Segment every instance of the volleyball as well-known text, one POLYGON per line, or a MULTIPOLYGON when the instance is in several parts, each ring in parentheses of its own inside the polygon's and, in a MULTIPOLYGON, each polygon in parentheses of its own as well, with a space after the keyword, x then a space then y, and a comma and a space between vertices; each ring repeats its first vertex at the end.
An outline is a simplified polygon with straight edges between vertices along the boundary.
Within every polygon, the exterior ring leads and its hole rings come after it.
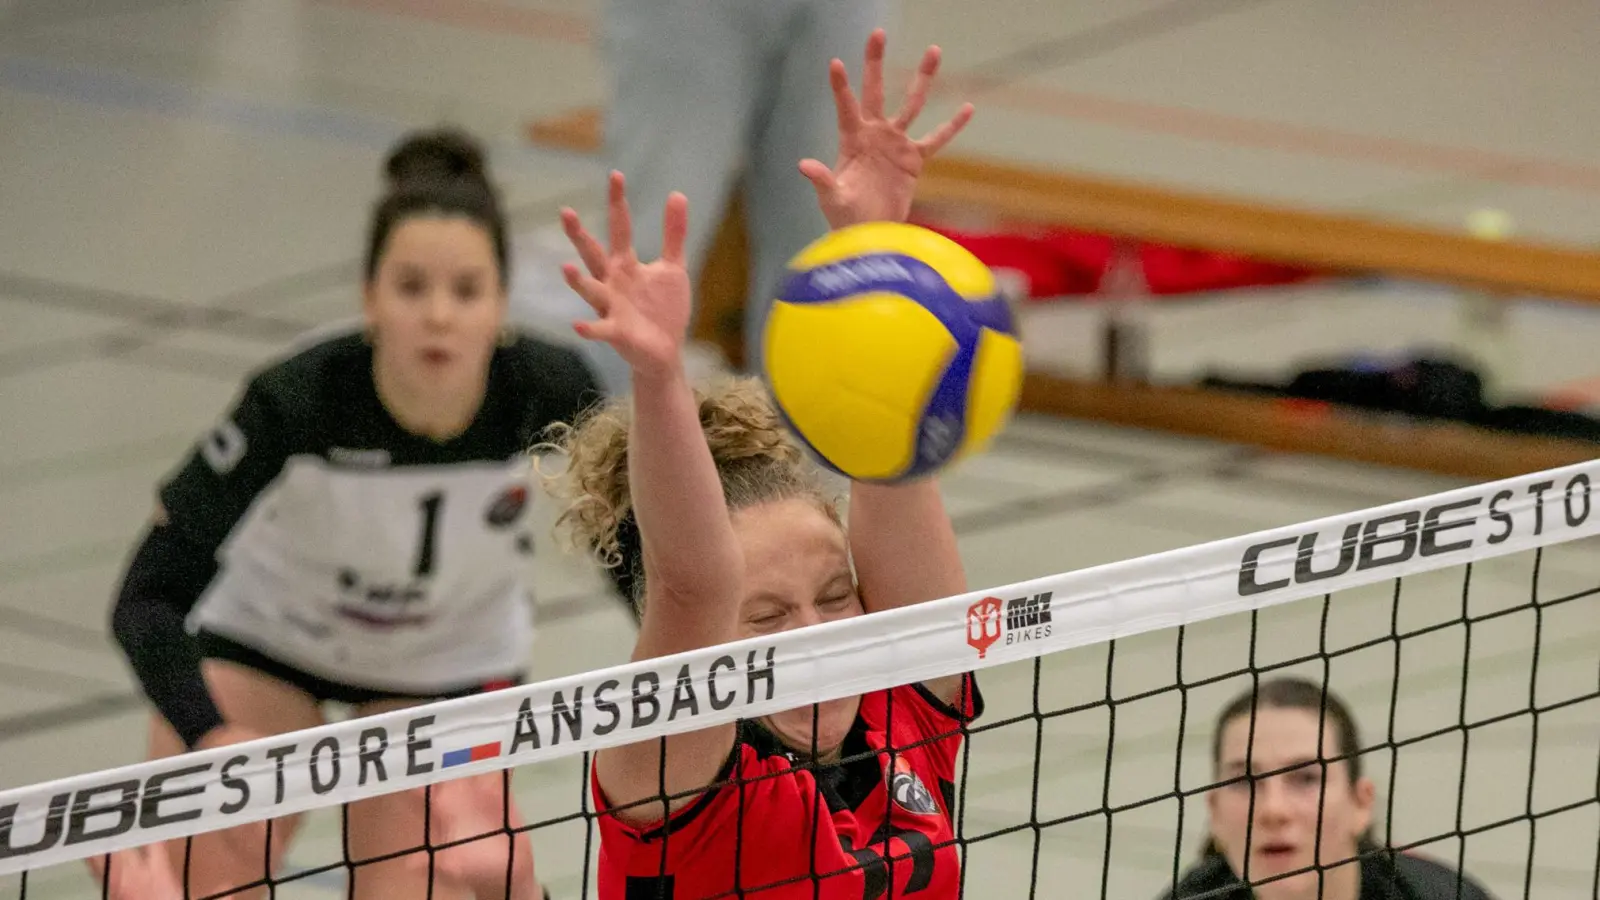
POLYGON ((762 331, 761 371, 777 407, 793 432, 828 469, 859 481, 891 483, 925 476, 984 449, 1013 415, 1023 378, 1023 351, 1013 315, 990 269, 965 248, 934 231, 910 224, 874 221, 830 232, 794 256, 762 331))

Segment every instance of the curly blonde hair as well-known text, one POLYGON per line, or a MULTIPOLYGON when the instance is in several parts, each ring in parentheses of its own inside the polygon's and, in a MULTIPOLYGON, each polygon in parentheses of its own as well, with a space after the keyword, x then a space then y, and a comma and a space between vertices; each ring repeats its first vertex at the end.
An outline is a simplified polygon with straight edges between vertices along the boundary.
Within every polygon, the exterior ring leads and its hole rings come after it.
MULTIPOLYGON (((631 406, 627 399, 613 399, 585 410, 574 423, 557 423, 549 429, 550 439, 535 449, 558 452, 567 458, 566 469, 554 474, 539 473, 545 488, 563 508, 555 523, 577 549, 592 554, 604 567, 625 566, 632 575, 634 603, 642 602, 644 579, 628 483, 628 459, 631 406)), ((842 524, 837 501, 825 488, 819 473, 790 434, 759 379, 725 378, 695 390, 700 420, 730 511, 793 497, 811 501, 833 521, 842 524)))

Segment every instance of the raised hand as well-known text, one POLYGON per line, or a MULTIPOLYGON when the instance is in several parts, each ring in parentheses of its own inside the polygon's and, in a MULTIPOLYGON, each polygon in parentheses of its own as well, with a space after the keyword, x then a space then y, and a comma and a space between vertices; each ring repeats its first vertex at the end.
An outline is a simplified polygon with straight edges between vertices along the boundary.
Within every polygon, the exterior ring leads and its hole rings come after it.
POLYGON ((567 282, 601 318, 574 324, 579 336, 611 344, 638 375, 659 376, 676 371, 682 366, 681 351, 687 332, 692 302, 691 285, 683 257, 687 223, 687 199, 676 191, 667 199, 663 220, 662 258, 648 263, 639 262, 632 244, 632 224, 622 173, 611 172, 608 201, 609 247, 604 247, 583 228, 575 211, 563 209, 562 224, 587 270, 587 275, 570 263, 562 268, 567 282))
POLYGON ((97 884, 109 900, 179 900, 187 896, 180 883, 171 861, 162 844, 157 843, 130 848, 104 856, 89 857, 86 862, 97 884), (107 871, 109 861, 109 884, 107 871))
POLYGON ((832 170, 816 159, 802 160, 799 169, 813 183, 823 212, 833 229, 868 221, 905 221, 909 215, 917 181, 925 161, 946 146, 970 121, 974 106, 965 103, 950 120, 919 141, 906 134, 923 107, 941 59, 940 47, 928 47, 899 112, 892 120, 884 112, 883 64, 886 42, 884 30, 876 29, 867 41, 863 73, 862 96, 859 102, 852 93, 844 64, 836 58, 830 64, 830 78, 838 114, 839 154, 832 170))

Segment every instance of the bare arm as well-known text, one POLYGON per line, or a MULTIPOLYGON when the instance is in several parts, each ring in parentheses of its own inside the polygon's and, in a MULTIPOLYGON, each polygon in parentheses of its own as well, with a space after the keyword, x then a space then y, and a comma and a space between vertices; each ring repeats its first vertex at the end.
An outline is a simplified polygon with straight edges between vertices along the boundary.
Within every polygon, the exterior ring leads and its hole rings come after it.
POLYGON ((699 419, 697 404, 682 369, 662 380, 634 378, 634 416, 630 436, 629 473, 632 498, 641 536, 647 596, 633 659, 648 659, 735 640, 743 565, 719 479, 699 419))
MULTIPOLYGON (((898 115, 891 120, 884 113, 883 64, 887 39, 879 29, 867 41, 860 101, 852 94, 842 62, 832 61, 830 76, 838 113, 839 155, 832 169, 813 159, 801 162, 801 171, 813 182, 824 214, 834 229, 871 221, 905 221, 909 215, 917 181, 925 160, 941 150, 970 120, 973 110, 969 103, 927 137, 916 141, 905 133, 922 108, 942 57, 938 47, 928 47, 898 115)), ((852 483, 849 516, 850 543, 865 607, 869 613, 965 593, 967 585, 953 529, 934 478, 894 486, 852 483)), ((962 683, 960 676, 931 680, 926 687, 942 700, 955 705, 962 683)))
MULTIPOLYGON (((563 214, 568 233, 591 273, 586 278, 569 266, 566 278, 602 318, 577 324, 579 335, 614 345, 633 368, 633 412, 628 451, 631 502, 640 533, 647 596, 633 658, 639 661, 734 640, 743 578, 742 559, 715 466, 701 426, 697 404, 683 368, 681 350, 689 319, 690 283, 681 258, 688 211, 682 194, 671 197, 666 208, 662 260, 642 265, 633 256, 630 219, 621 175, 613 172, 610 189, 610 252, 604 252, 570 212, 563 214)), ((596 757, 596 773, 607 800, 624 822, 650 826, 693 801, 695 794, 674 798, 667 807, 644 800, 704 789, 716 777, 733 746, 736 728, 730 724, 602 751, 596 757)))
MULTIPOLYGON (((863 603, 869 613, 925 602, 964 593, 968 587, 953 528, 934 478, 897 485, 878 485, 852 482, 848 515, 851 552, 855 562, 863 603)), ((925 685, 938 698, 953 706, 958 703, 962 682, 960 675, 930 680, 925 685)))

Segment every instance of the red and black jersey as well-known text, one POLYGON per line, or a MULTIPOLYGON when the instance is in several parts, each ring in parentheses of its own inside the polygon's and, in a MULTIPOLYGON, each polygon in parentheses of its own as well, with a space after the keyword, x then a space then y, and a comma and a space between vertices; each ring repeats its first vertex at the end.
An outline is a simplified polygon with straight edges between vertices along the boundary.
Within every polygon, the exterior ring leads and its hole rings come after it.
MULTIPOLYGON (((915 900, 948 900, 959 895, 960 871, 953 821, 956 764, 965 725, 981 715, 982 701, 971 675, 964 678, 961 702, 953 709, 918 684, 865 694, 837 764, 812 767, 756 724, 743 723, 731 755, 715 785, 661 826, 640 831, 609 815, 600 815, 601 844, 598 883, 601 900, 701 900, 753 892, 764 900, 872 900, 885 896, 915 900)), ((608 808, 597 779, 591 783, 598 811, 608 808)))

